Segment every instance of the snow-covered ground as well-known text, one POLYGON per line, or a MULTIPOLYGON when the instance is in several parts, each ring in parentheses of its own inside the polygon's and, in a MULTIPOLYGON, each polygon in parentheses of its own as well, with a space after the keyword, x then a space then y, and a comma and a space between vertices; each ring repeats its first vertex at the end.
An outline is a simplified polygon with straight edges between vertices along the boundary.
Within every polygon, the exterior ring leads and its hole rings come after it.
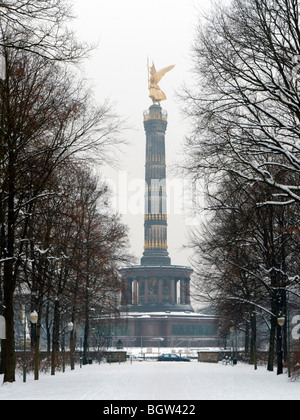
MULTIPOLYGON (((173 400, 189 401, 194 400, 296 400, 300 400, 300 383, 291 381, 284 375, 278 376, 274 373, 267 372, 265 368, 261 367, 255 372, 251 366, 240 364, 236 366, 225 366, 221 364, 207 364, 194 361, 190 363, 180 362, 135 361, 131 364, 129 361, 123 364, 96 364, 85 366, 81 369, 78 367, 73 371, 68 370, 64 373, 57 373, 56 376, 42 375, 39 381, 34 381, 32 375, 28 374, 27 383, 23 384, 21 376, 14 384, 0 385, 0 400, 142 400, 150 400, 154 401, 173 400)), ((3 378, 0 376, 1 384, 3 378)))

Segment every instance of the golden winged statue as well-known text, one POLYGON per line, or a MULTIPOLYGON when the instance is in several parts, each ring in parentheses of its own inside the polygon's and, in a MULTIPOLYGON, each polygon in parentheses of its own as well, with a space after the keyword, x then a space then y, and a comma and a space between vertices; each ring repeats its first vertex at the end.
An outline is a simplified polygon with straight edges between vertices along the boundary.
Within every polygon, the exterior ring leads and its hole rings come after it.
POLYGON ((162 101, 167 99, 166 95, 165 94, 160 88, 158 84, 165 74, 171 70, 176 66, 172 65, 164 68, 158 71, 157 71, 153 62, 152 61, 152 66, 150 70, 149 65, 149 60, 148 62, 148 79, 149 97, 153 100, 153 104, 158 103, 162 101))

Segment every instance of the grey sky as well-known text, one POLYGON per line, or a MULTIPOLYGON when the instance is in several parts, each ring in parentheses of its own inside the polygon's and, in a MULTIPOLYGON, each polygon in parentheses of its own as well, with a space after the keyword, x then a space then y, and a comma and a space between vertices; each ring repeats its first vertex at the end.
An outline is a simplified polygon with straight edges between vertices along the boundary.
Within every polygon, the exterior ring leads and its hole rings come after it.
MULTIPOLYGON (((194 29, 199 11, 208 6, 209 0, 94 0, 73 0, 77 34, 86 41, 99 44, 85 65, 85 74, 94 90, 97 101, 102 102, 106 97, 116 104, 115 109, 118 114, 128 119, 131 129, 125 133, 128 145, 120 156, 120 170, 106 168, 103 172, 115 190, 114 206, 123 216, 124 222, 129 225, 132 250, 137 258, 141 257, 143 249, 143 224, 144 220, 143 209, 145 142, 145 135, 143 125, 143 112, 153 103, 148 96, 147 75, 147 57, 155 63, 157 69, 175 64, 175 68, 165 76, 159 84, 168 97, 161 105, 168 113, 168 127, 166 137, 167 164, 169 169, 181 158, 181 149, 188 127, 183 118, 176 94, 184 82, 189 82, 191 68, 190 53, 194 35, 194 29)), ((175 179, 169 174, 170 184, 177 187, 170 189, 169 200, 169 224, 168 235, 169 251, 173 264, 188 265, 189 250, 181 250, 187 239, 187 226, 190 222, 186 210, 182 208, 182 191, 186 190, 185 179, 175 179)))

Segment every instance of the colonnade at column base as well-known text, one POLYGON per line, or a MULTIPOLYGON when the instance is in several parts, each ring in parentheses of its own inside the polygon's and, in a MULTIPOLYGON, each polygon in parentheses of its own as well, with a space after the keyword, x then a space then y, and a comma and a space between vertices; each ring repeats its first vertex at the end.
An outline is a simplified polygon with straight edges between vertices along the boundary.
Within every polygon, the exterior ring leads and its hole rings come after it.
POLYGON ((156 312, 157 311, 186 311, 193 312, 190 297, 190 277, 192 273, 192 268, 181 266, 140 266, 134 266, 121 269, 121 273, 123 280, 123 290, 121 302, 122 307, 127 307, 131 310, 139 312, 148 311, 156 312))

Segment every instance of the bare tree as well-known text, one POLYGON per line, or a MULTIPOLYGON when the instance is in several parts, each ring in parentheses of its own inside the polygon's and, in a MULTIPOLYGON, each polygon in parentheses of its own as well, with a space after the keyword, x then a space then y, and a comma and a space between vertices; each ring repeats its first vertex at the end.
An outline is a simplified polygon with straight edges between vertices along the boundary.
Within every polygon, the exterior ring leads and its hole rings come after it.
MULTIPOLYGON (((241 240, 248 240, 250 234, 256 245, 256 250, 250 258, 257 270, 251 269, 251 273, 258 278, 268 297, 268 304, 264 303, 263 308, 270 311, 270 346, 269 369, 273 368, 275 335, 280 340, 276 318, 281 311, 285 312, 287 293, 299 296, 298 266, 295 262, 295 251, 298 247, 297 235, 300 194, 299 91, 299 63, 300 51, 299 2, 295 0, 234 0, 224 3, 215 3, 212 9, 199 23, 193 49, 195 86, 185 89, 183 96, 186 113, 192 122, 192 130, 186 142, 187 160, 184 167, 191 176, 204 178, 209 186, 213 184, 224 187, 223 180, 238 176, 244 191, 248 193, 254 206, 250 215, 252 232, 242 232, 241 240)), ((225 217, 227 209, 219 205, 219 216, 222 211, 225 217)), ((254 298, 260 298, 259 290, 254 288, 254 298)), ((245 272, 244 260, 239 254, 241 266, 245 272)), ((225 240, 227 231, 219 232, 225 240)))
MULTIPOLYGON (((287 316, 288 306, 291 311, 294 299, 290 296, 299 296, 298 259, 299 236, 298 229, 300 215, 298 205, 282 206, 267 205, 259 207, 255 204, 259 201, 265 201, 272 196, 272 190, 263 188, 262 184, 253 184, 251 188, 245 185, 242 179, 232 174, 224 178, 218 189, 214 188, 214 194, 207 198, 212 217, 202 231, 194 233, 193 242, 196 257, 195 264, 198 277, 196 286, 199 292, 212 302, 225 327, 224 333, 229 330, 230 325, 242 330, 247 334, 251 331, 251 340, 254 344, 260 337, 258 326, 263 323, 269 332, 269 351, 268 370, 273 370, 276 350, 281 336, 281 331, 276 319, 281 315, 287 316)), ((283 343, 285 359, 287 355, 287 334, 285 334, 283 343)), ((255 355, 255 347, 253 343, 250 348, 255 355)), ((246 350, 249 342, 246 334, 246 350)))
POLYGON ((299 157, 299 122, 300 114, 298 62, 300 51, 299 5, 297 0, 232 0, 229 5, 215 4, 211 13, 199 25, 194 45, 195 80, 198 86, 186 90, 185 95, 187 115, 191 117, 194 129, 187 143, 187 152, 190 157, 187 167, 190 172, 197 175, 202 168, 214 175, 223 171, 233 171, 244 179, 245 183, 260 182, 274 188, 274 194, 267 202, 281 205, 292 203, 300 200, 299 157))
POLYGON ((47 188, 47 183, 54 169, 76 154, 91 151, 103 161, 108 145, 115 145, 120 129, 121 123, 111 112, 108 102, 101 106, 95 106, 87 89, 71 75, 67 69, 48 59, 19 50, 5 48, 6 66, 6 79, 0 84, 1 105, 1 141, 0 145, 1 185, 0 199, 1 203, 1 247, 3 267, 3 302, 8 334, 3 347, 2 355, 6 366, 4 380, 10 382, 14 380, 14 322, 13 315, 14 293, 22 260, 22 255, 28 235, 29 223, 36 203, 51 194, 47 188))
POLYGON ((13 1, 9 0, 0 1, 0 19, 1 23, 0 28, 1 33, 0 40, 0 46, 7 48, 20 49, 57 61, 78 61, 86 55, 90 48, 87 44, 77 41, 73 31, 68 28, 67 24, 73 17, 70 5, 67 0, 17 0, 13 1))

